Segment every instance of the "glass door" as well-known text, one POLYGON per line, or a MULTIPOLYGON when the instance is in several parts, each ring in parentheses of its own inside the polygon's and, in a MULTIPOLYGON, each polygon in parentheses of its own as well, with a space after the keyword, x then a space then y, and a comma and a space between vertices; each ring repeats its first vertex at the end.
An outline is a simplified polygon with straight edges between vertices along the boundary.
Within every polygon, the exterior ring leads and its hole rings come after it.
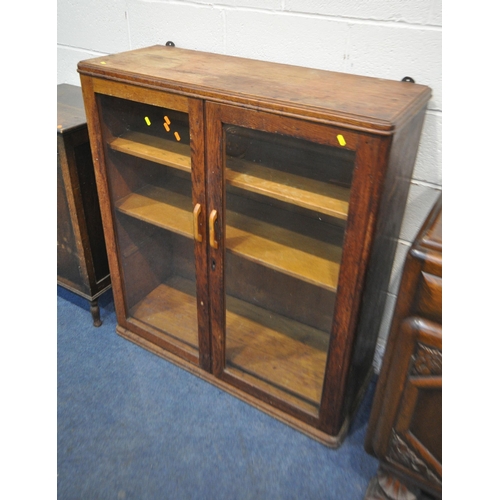
MULTIPOLYGON (((190 360, 199 361, 199 337, 196 276, 197 266, 195 257, 197 245, 201 245, 204 237, 203 201, 193 195, 199 188, 196 183, 204 186, 203 163, 197 176, 193 174, 191 134, 192 122, 188 100, 169 100, 168 94, 158 97, 157 92, 154 96, 159 105, 146 104, 152 97, 146 94, 141 102, 109 95, 97 95, 104 140, 108 186, 111 204, 127 327, 134 328, 154 342, 167 345, 168 349, 190 360)), ((193 134, 194 140, 203 142, 202 135, 193 134)), ((200 259, 201 271, 205 272, 200 259)))
MULTIPOLYGON (((223 186, 221 248, 223 255, 223 341, 220 352, 220 376, 269 401, 317 417, 319 412, 331 332, 354 166, 356 138, 324 126, 251 111, 241 111, 228 106, 217 109, 223 147, 220 151, 223 176, 219 181, 223 186)), ((210 226, 211 231, 217 236, 217 227, 210 226)))

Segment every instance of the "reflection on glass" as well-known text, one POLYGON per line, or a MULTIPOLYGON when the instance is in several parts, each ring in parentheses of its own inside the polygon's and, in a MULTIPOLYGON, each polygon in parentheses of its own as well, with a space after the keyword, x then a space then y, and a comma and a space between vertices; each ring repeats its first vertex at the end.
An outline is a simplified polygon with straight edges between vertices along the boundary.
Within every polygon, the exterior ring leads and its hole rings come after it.
POLYGON ((231 126, 225 126, 226 154, 225 162, 226 200, 226 370, 235 376, 307 412, 317 415, 320 401, 335 301, 345 224, 347 218, 354 159, 353 152, 290 137, 231 126))
POLYGON ((181 112, 100 95, 101 116, 107 144, 106 150, 108 175, 114 212, 119 259, 122 268, 123 285, 128 316, 148 329, 165 334, 167 339, 191 354, 198 355, 198 334, 195 289, 195 274, 193 232, 193 213, 191 189, 191 171, 188 115, 181 112))

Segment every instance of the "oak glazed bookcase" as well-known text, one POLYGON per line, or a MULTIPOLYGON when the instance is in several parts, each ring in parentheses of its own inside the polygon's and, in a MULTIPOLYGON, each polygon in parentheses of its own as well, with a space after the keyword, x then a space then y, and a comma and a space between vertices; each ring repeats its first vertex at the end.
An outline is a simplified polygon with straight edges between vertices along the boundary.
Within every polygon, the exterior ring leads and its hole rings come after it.
POLYGON ((159 45, 83 61, 78 64, 91 141, 120 335, 171 361, 327 445, 339 446, 371 374, 372 359, 384 305, 384 291, 389 279, 430 89, 419 84, 370 78, 188 50, 159 45))

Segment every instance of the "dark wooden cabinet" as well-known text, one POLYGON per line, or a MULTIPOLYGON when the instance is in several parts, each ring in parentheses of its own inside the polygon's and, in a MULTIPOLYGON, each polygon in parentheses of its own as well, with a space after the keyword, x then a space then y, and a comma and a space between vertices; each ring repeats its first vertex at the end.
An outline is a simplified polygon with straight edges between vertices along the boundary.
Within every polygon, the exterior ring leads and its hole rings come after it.
POLYGON ((100 326, 101 322, 97 298, 111 287, 111 282, 105 244, 88 133, 81 89, 76 86, 61 83, 57 88, 58 107, 57 142, 57 280, 58 284, 83 297, 89 301, 94 326, 100 326))
POLYGON ((430 89, 422 85, 355 76, 161 46, 155 46, 79 62, 78 69, 81 77, 112 278, 119 334, 181 366, 329 446, 339 446, 371 374, 372 360, 388 283, 430 89))
POLYGON ((419 495, 419 489, 441 498, 442 467, 442 222, 441 199, 440 197, 409 251, 404 269, 390 333, 376 390, 365 443, 366 450, 380 459, 381 466, 378 475, 372 482, 366 496, 367 500, 382 498, 414 498, 419 495), (388 486, 398 489, 400 496, 381 496, 380 490, 388 486), (418 490, 412 492, 412 486, 418 490))

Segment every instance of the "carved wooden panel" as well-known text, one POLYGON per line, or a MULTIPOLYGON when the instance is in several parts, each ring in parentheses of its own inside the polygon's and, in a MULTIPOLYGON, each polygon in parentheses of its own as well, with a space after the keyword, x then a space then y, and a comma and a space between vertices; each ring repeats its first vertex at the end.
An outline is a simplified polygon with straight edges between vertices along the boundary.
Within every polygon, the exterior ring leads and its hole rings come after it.
MULTIPOLYGON (((404 483, 439 497, 442 490, 442 329, 441 322, 442 312, 441 201, 438 200, 408 254, 396 305, 394 316, 376 392, 365 443, 366 450, 378 457, 385 473, 399 477, 404 483)), ((412 498, 393 491, 391 496, 385 491, 383 497, 367 496, 366 499, 385 498, 412 498)))

